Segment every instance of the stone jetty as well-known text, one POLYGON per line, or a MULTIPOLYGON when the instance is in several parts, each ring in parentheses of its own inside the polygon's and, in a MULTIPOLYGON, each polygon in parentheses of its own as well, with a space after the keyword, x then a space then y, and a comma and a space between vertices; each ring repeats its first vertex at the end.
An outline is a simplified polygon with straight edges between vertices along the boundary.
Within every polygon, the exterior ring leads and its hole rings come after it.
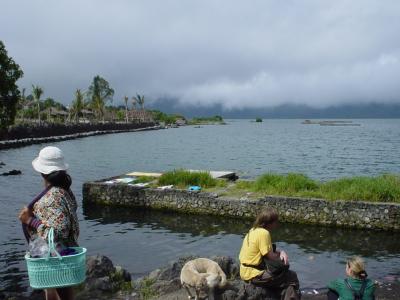
POLYGON ((38 137, 37 136, 33 137, 18 138, 14 139, 0 140, 0 150, 23 147, 35 144, 48 143, 53 142, 57 142, 87 137, 99 135, 120 133, 127 132, 132 132, 150 130, 156 130, 162 128, 158 125, 150 124, 152 125, 144 124, 140 126, 138 125, 132 128, 111 129, 101 130, 92 130, 83 132, 79 132, 68 134, 38 137))
POLYGON ((330 201, 321 199, 275 196, 267 196, 257 199, 243 199, 219 197, 217 194, 204 192, 194 192, 185 190, 171 189, 162 190, 154 188, 144 188, 126 184, 108 184, 100 181, 98 182, 88 182, 83 185, 83 202, 89 204, 119 206, 135 208, 145 208, 176 211, 184 213, 217 215, 253 219, 262 208, 269 206, 276 209, 284 222, 355 228, 400 231, 400 203, 383 203, 356 201, 330 201))

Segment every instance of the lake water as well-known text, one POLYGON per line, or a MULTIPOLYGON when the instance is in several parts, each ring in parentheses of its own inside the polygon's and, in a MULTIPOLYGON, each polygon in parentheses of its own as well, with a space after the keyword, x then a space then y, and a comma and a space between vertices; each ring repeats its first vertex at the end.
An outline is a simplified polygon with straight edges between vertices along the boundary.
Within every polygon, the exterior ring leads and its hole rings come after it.
MULTIPOLYGON (((108 177, 135 170, 144 171, 162 171, 177 168, 224 170, 234 170, 243 178, 250 178, 269 171, 281 173, 302 172, 316 179, 325 180, 344 176, 363 175, 378 175, 384 173, 400 173, 400 119, 390 120, 355 120, 362 126, 336 127, 300 124, 302 120, 267 120, 262 123, 255 123, 248 120, 229 120, 226 126, 185 127, 174 129, 98 136, 56 143, 64 152, 74 181, 73 190, 80 201, 82 182, 108 177)), ((88 248, 89 254, 101 253, 107 255, 117 264, 124 265, 136 278, 182 255, 196 254, 201 256, 226 255, 237 257, 243 237, 251 224, 233 219, 199 216, 188 216, 168 213, 80 206, 79 215, 81 230, 80 244, 88 248)), ((329 279, 343 275, 344 262, 348 255, 359 254, 367 259, 370 276, 379 279, 400 276, 400 242, 389 232, 349 230, 282 224, 273 235, 273 239, 290 254, 292 268, 298 272, 303 287, 323 287, 329 279)), ((41 177, 32 170, 31 161, 46 144, 0 151, 0 160, 7 164, 0 172, 18 168, 24 174, 20 176, 0 177, 0 290, 26 291, 28 285, 25 264, 23 258, 26 247, 19 223, 16 219, 19 209, 41 190, 41 177)))

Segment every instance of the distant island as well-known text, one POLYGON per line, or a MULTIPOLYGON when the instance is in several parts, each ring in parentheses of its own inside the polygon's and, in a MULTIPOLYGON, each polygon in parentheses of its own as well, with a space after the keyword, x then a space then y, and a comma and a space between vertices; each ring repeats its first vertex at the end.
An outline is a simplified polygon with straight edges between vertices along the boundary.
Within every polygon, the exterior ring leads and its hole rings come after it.
POLYGON ((320 121, 306 120, 301 123, 307 125, 312 125, 314 124, 322 126, 361 126, 361 124, 357 123, 353 123, 353 121, 345 120, 347 121, 341 120, 328 120, 320 121))
POLYGON ((221 116, 217 115, 216 116, 210 117, 196 117, 191 119, 188 124, 191 125, 225 125, 224 119, 221 116))
POLYGON ((348 119, 371 118, 400 118, 400 103, 382 103, 348 104, 330 106, 323 108, 317 108, 302 104, 284 104, 272 107, 249 108, 245 107, 230 109, 226 109, 220 105, 204 106, 181 105, 178 99, 172 99, 162 98, 149 103, 148 107, 152 106, 167 113, 177 111, 189 118, 200 116, 221 115, 226 119, 253 119, 257 116, 266 119, 348 119))

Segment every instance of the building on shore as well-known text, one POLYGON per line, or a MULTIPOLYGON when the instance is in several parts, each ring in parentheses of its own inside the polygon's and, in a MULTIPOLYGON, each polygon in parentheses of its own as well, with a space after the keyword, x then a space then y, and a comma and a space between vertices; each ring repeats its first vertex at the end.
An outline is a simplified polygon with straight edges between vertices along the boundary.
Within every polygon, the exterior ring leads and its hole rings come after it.
POLYGON ((64 123, 68 120, 69 116, 69 113, 66 111, 58 109, 53 107, 48 107, 50 108, 46 109, 47 113, 47 121, 57 121, 63 123, 64 123))
POLYGON ((81 110, 81 117, 79 118, 79 122, 82 123, 89 123, 94 122, 95 118, 95 114, 92 110, 88 109, 85 109, 81 110))
POLYGON ((154 122, 154 120, 153 113, 148 111, 142 110, 132 110, 128 112, 128 118, 129 122, 136 123, 149 123, 154 122))
POLYGON ((176 125, 179 126, 183 126, 187 125, 187 123, 186 119, 180 118, 178 118, 175 122, 176 125))

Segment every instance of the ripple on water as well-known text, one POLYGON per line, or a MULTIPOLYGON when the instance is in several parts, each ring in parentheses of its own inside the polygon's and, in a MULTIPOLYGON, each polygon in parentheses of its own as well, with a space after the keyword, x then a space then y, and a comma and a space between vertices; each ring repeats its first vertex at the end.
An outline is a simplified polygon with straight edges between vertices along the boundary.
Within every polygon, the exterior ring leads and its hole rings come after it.
MULTIPOLYGON (((133 170, 160 171, 183 167, 198 169, 228 169, 238 171, 240 178, 251 178, 267 171, 284 173, 291 172, 303 172, 315 179, 326 180, 342 176, 363 175, 377 175, 383 173, 400 173, 400 157, 397 152, 400 147, 400 120, 359 120, 361 127, 329 127, 300 125, 301 120, 267 120, 260 126, 245 120, 234 120, 226 126, 205 126, 199 130, 192 127, 169 130, 97 136, 53 144, 62 148, 70 165, 70 172, 74 181, 73 188, 77 198, 81 200, 81 186, 85 181, 117 175, 133 170)), ((208 217, 181 216, 154 212, 138 212, 134 210, 116 210, 109 208, 85 208, 79 207, 79 215, 81 231, 80 243, 88 248, 89 254, 101 253, 110 256, 115 263, 125 266, 135 275, 142 275, 184 254, 197 254, 202 256, 227 255, 237 258, 243 236, 250 226, 250 222, 208 217)), ((358 253, 366 258, 371 278, 377 278, 400 273, 400 244, 390 235, 383 232, 347 231, 315 227, 284 225, 272 237, 280 246, 286 248, 291 258, 293 268, 298 271, 303 286, 324 286, 329 279, 343 275, 345 257, 358 253)), ((0 289, 23 291, 27 287, 27 279, 23 257, 26 247, 16 216, 20 207, 27 204, 40 189, 41 179, 31 168, 31 161, 44 145, 33 145, 23 148, 0 151, 0 159, 9 167, 22 170, 22 176, 0 177, 0 289)))

